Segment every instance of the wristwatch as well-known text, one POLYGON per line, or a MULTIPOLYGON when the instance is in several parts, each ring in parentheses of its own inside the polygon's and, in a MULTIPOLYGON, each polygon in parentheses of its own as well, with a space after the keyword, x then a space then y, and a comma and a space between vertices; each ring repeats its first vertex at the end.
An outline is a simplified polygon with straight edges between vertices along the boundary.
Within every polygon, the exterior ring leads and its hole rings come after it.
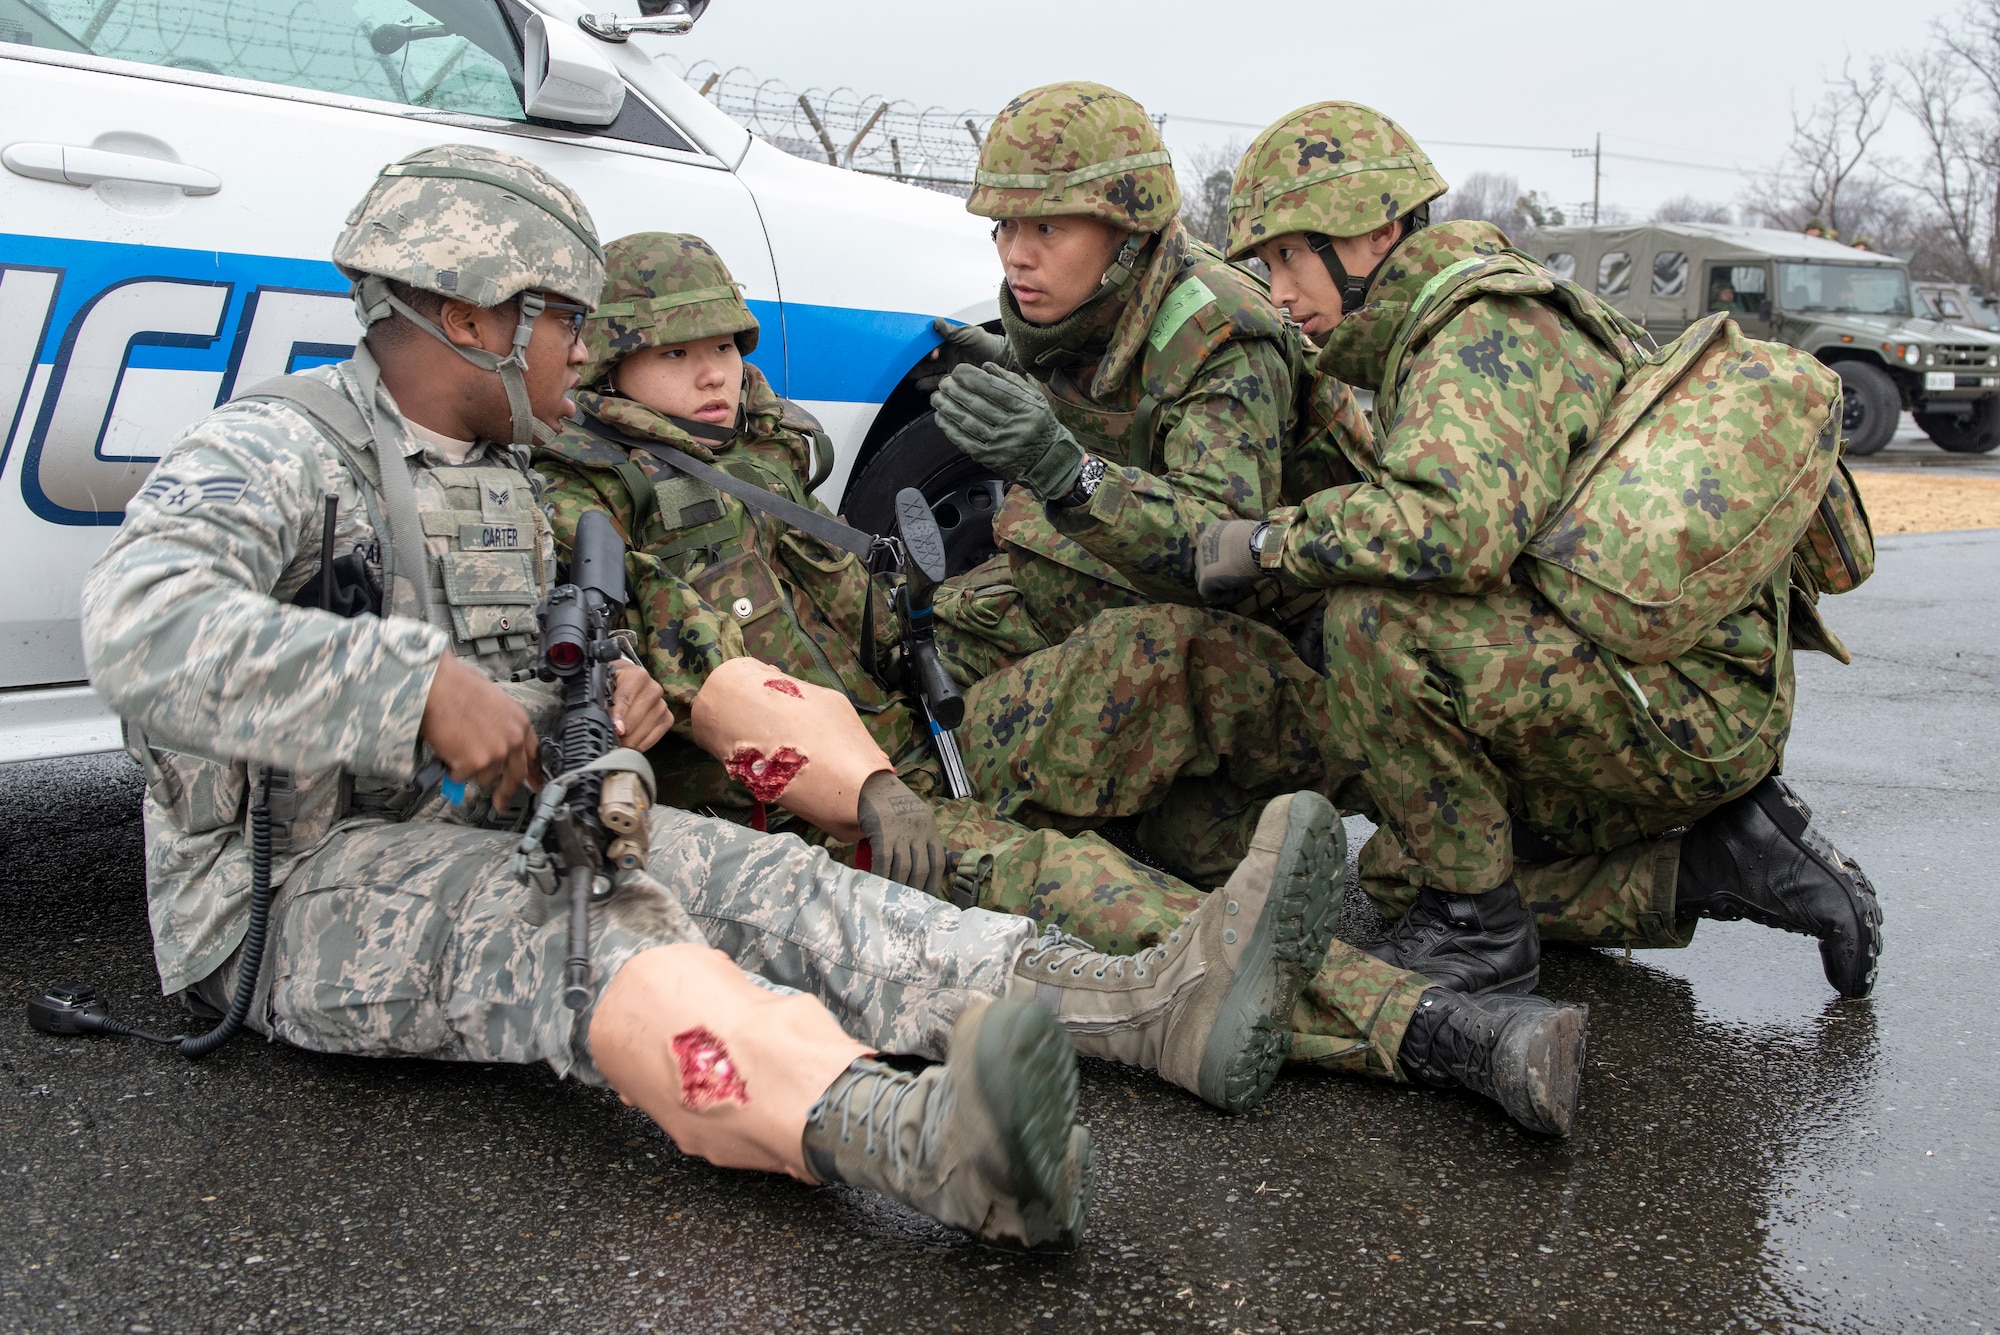
POLYGON ((1259 524, 1252 533, 1249 540, 1249 548, 1253 556, 1259 559, 1260 563, 1265 547, 1266 540, 1271 526, 1268 520, 1259 524))
POLYGON ((1107 471, 1105 460, 1087 453, 1077 479, 1068 493, 1055 501, 1058 506, 1067 509, 1080 508, 1089 504, 1107 471))

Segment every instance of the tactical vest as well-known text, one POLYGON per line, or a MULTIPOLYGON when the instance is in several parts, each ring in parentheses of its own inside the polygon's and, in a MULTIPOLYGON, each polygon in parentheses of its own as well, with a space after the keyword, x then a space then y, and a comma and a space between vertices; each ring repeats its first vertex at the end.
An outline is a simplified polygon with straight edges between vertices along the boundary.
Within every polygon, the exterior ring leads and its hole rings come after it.
MULTIPOLYGON (((1301 363, 1302 336, 1269 305, 1250 276, 1228 264, 1210 247, 1195 241, 1182 261, 1183 274, 1165 296, 1149 327, 1136 367, 1106 400, 1091 399, 1087 389, 1061 368, 1039 384, 1058 418, 1084 449, 1110 463, 1152 472, 1159 458, 1161 411, 1185 395, 1214 354, 1232 340, 1267 338, 1286 348, 1288 365, 1301 363)), ((1048 523, 1043 507, 1025 487, 1013 487, 994 518, 995 539, 1122 588, 1134 587, 1124 575, 1057 531, 1048 523)))
MULTIPOLYGON (((346 395, 313 378, 289 376, 260 383, 237 400, 277 400, 306 415, 336 447, 357 480, 380 557, 369 572, 377 576, 386 612, 428 621, 449 635, 453 654, 476 667, 526 707, 539 733, 552 732, 560 699, 550 687, 513 681, 534 666, 539 643, 538 609, 555 580, 553 531, 539 501, 536 481, 510 452, 502 460, 412 469, 402 457, 379 459, 370 422, 346 395), (405 478, 418 474, 400 497, 397 475, 384 476, 384 463, 405 478), (416 531, 396 521, 406 499, 416 531)), ((348 815, 447 818, 478 824, 492 815, 484 795, 474 790, 464 807, 449 811, 441 798, 396 781, 355 775, 297 777, 274 772, 272 815, 274 847, 280 853, 314 844, 348 815)))
MULTIPOLYGON (((737 626, 747 655, 779 667, 791 675, 844 693, 862 714, 879 714, 892 703, 846 634, 813 635, 790 591, 819 584, 866 598, 867 571, 854 553, 830 549, 809 535, 779 525, 774 550, 766 550, 757 521, 740 501, 651 457, 593 438, 565 455, 579 463, 615 471, 632 498, 636 546, 690 586, 710 606, 737 626)), ((741 431, 725 445, 709 444, 713 465, 737 478, 811 508, 810 481, 748 446, 741 431)), ((778 430, 824 436, 813 419, 783 400, 785 409, 778 430)), ((877 598, 877 645, 862 647, 862 653, 894 643, 885 601, 877 598)), ((831 465, 831 449, 814 440, 815 472, 831 465)), ((818 607, 819 618, 830 627, 838 624, 830 609, 818 607)))

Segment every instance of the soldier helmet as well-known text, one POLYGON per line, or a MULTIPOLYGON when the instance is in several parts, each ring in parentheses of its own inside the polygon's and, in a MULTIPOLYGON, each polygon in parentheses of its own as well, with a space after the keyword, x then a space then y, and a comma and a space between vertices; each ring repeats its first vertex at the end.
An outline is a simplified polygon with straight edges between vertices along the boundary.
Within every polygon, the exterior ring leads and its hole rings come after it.
POLYGON ((583 328, 588 359, 580 383, 595 385, 623 358, 642 349, 734 334, 738 349, 747 355, 757 347, 760 327, 719 254, 699 236, 650 231, 619 238, 605 248, 606 280, 600 302, 583 328))
POLYGON ((1803 231, 1809 233, 1817 231, 1826 239, 1837 239, 1837 234, 1824 217, 1819 215, 1815 215, 1808 219, 1804 226, 1803 231))
POLYGON ((1133 233, 1161 232, 1180 211, 1181 198, 1169 155, 1157 127, 1137 101, 1102 84, 1065 81, 1030 90, 1014 98, 995 117, 982 144, 968 211, 993 219, 1065 216, 1091 216, 1133 233))
POLYGON ((587 209, 573 191, 535 164, 507 153, 469 145, 445 145, 418 151, 385 168, 350 214, 333 250, 333 263, 353 282, 357 315, 364 328, 398 314, 475 365, 501 374, 512 412, 514 444, 525 445, 549 430, 533 419, 523 376, 527 344, 550 291, 586 307, 594 306, 604 282, 604 256, 587 209), (506 357, 452 343, 438 326, 394 294, 389 281, 489 308, 519 297, 520 310, 512 348, 506 357))
POLYGON ((1261 133, 1238 163, 1228 200, 1230 259, 1240 259, 1265 240, 1295 232, 1343 238, 1361 236, 1399 218, 1415 216, 1420 224, 1428 214, 1424 206, 1449 188, 1428 157, 1398 124, 1371 108, 1354 102, 1326 101, 1296 109, 1261 133))

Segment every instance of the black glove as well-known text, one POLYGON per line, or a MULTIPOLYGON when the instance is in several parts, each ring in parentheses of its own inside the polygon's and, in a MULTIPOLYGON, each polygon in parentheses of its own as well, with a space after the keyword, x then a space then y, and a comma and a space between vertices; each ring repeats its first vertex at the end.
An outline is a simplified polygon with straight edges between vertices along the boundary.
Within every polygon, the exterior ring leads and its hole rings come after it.
POLYGON ((944 852, 931 806, 888 770, 878 771, 866 780, 858 798, 858 821, 871 845, 874 873, 933 895, 940 894, 945 865, 944 852))
POLYGON ((1202 526, 1197 533, 1196 579, 1198 595, 1209 604, 1235 602, 1271 573, 1260 568, 1258 556, 1251 548, 1252 539, 1265 525, 1263 520, 1231 520, 1202 526))

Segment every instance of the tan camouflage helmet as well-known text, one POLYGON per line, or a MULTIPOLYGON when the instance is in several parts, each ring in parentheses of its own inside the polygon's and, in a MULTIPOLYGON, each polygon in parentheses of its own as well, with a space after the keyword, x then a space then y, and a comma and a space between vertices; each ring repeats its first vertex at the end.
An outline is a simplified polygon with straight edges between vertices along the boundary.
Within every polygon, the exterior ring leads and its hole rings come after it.
POLYGON ((981 149, 968 211, 993 219, 1087 215, 1132 232, 1159 232, 1180 212, 1181 199, 1170 158, 1157 127, 1137 101, 1102 84, 1066 81, 1030 90, 1013 99, 993 119, 981 149))
POLYGON ((539 166, 511 154, 471 145, 449 144, 418 151, 384 168, 362 201, 349 214, 331 258, 350 280, 376 275, 485 307, 497 305, 531 288, 556 293, 582 305, 595 305, 604 280, 604 254, 587 209, 573 191, 539 166))
POLYGON ((364 329, 397 314, 477 367, 500 374, 511 407, 513 443, 524 446, 551 431, 533 417, 525 384, 526 352, 535 325, 551 293, 588 308, 595 305, 604 283, 604 253, 587 210, 573 191, 534 163, 497 150, 454 144, 420 150, 384 168, 360 203, 350 213, 332 252, 335 265, 353 281, 357 315, 364 329), (394 294, 389 281, 489 308, 520 297, 513 344, 507 356, 453 343, 436 324, 394 294))
POLYGON ((1263 240, 1294 233, 1315 233, 1335 237, 1357 237, 1414 212, 1449 188, 1428 157, 1398 124, 1370 108, 1354 102, 1326 101, 1296 109, 1261 133, 1238 164, 1228 200, 1230 259, 1242 258, 1263 240))
POLYGON ((757 348, 760 325, 741 297, 741 289, 716 251, 700 236, 649 231, 620 238, 606 246, 606 284, 599 303, 585 325, 583 336, 588 358, 580 383, 594 386, 625 356, 643 349, 731 335, 745 355, 757 348))

